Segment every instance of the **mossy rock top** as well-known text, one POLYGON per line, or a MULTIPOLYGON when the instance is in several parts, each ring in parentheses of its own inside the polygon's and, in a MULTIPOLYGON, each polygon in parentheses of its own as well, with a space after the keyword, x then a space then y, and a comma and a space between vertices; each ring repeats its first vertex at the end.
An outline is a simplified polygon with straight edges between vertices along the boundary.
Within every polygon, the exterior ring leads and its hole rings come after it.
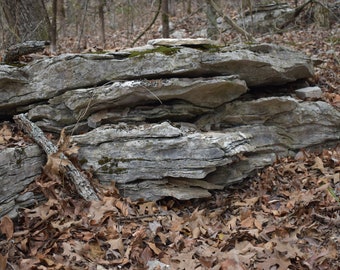
POLYGON ((189 46, 187 47, 195 46, 193 47, 200 46, 208 46, 206 45, 214 46, 218 46, 218 42, 209 39, 201 38, 193 39, 189 38, 179 39, 163 38, 165 39, 155 39, 148 41, 147 45, 158 46, 189 46))
POLYGON ((135 51, 130 51, 130 53, 129 57, 142 57, 147 54, 154 53, 160 53, 166 55, 172 55, 176 53, 181 49, 177 47, 176 47, 158 46, 156 47, 142 51, 137 50, 135 51))

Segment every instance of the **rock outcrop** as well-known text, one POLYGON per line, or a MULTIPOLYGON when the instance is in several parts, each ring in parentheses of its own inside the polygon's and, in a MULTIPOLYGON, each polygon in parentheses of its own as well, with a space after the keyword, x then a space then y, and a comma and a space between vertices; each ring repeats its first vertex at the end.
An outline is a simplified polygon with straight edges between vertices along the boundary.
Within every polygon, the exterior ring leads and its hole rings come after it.
MULTIPOLYGON (((340 136, 340 111, 322 100, 300 100, 293 91, 307 86, 303 82, 313 75, 312 61, 300 53, 270 44, 243 45, 231 47, 219 47, 206 40, 186 40, 153 40, 146 47, 102 54, 70 54, 39 60, 20 68, 0 65, 0 117, 6 119, 20 112, 27 112, 28 117, 45 131, 58 133, 64 127, 73 134, 73 139, 80 147, 79 160, 84 169, 92 170, 95 176, 103 183, 115 181, 124 196, 155 200, 165 196, 171 196, 181 199, 186 199, 210 196, 209 190, 220 189, 246 178, 257 170, 271 163, 279 156, 289 155, 302 148, 339 142, 340 136)), ((40 173, 43 158, 27 160, 22 158, 22 168, 31 167, 34 172, 31 176, 20 171, 19 167, 12 171, 17 180, 8 178, 9 172, 6 168, 17 161, 9 161, 9 153, 1 152, 1 174, 3 178, 22 186, 33 180, 34 176, 40 173)), ((15 203, 15 195, 7 193, 4 187, 0 192, 0 199, 2 204, 11 198, 15 203)), ((37 146, 30 146, 38 152, 37 146)))

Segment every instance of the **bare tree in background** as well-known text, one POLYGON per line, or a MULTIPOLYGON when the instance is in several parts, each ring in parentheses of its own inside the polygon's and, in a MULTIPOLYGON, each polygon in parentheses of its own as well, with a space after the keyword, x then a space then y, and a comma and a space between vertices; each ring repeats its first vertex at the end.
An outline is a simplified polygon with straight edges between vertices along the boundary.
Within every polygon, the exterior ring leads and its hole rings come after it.
MULTIPOLYGON (((189 0, 187 2, 187 9, 186 7, 187 14, 191 14, 192 10, 192 2, 193 1, 189 0)), ((182 2, 185 3, 185 1, 182 2)))
POLYGON ((7 22, 8 29, 5 46, 9 46, 18 43, 29 40, 50 40, 50 23, 46 9, 43 0, 0 0, 0 4, 4 15, 7 22))
POLYGON ((176 0, 168 0, 169 2, 168 9, 169 7, 169 16, 174 17, 176 16, 176 0))
POLYGON ((207 29, 207 37, 213 40, 217 40, 219 35, 219 32, 217 26, 217 14, 212 2, 214 0, 207 0, 206 2, 207 6, 206 8, 207 24, 208 22, 207 29))
POLYGON ((102 44, 103 50, 105 47, 106 40, 105 35, 105 23, 104 8, 106 4, 106 1, 104 0, 98 0, 98 12, 100 23, 101 42, 102 44))
POLYGON ((124 9, 125 11, 126 16, 125 17, 126 23, 127 37, 129 40, 134 33, 134 4, 132 0, 127 0, 127 4, 124 9))
POLYGON ((65 4, 64 0, 57 0, 57 18, 59 23, 60 29, 60 34, 64 37, 66 33, 66 19, 65 4))
MULTIPOLYGON (((81 42, 83 38, 85 30, 85 21, 87 14, 89 4, 89 0, 84 0, 83 5, 83 12, 81 22, 80 29, 80 33, 78 37, 78 41, 77 48, 80 52, 81 49, 81 42)), ((84 40, 84 44, 83 48, 87 48, 87 39, 85 36, 84 40)))
POLYGON ((162 37, 165 38, 169 38, 170 34, 169 23, 169 4, 168 0, 162 0, 162 37))
POLYGON ((57 4, 58 0, 52 0, 52 12, 51 29, 51 50, 54 54, 57 50, 57 4))
POLYGON ((152 20, 143 32, 142 31, 132 43, 131 46, 132 48, 140 38, 151 28, 156 21, 161 11, 162 5, 162 0, 158 0, 158 7, 156 12, 152 20))

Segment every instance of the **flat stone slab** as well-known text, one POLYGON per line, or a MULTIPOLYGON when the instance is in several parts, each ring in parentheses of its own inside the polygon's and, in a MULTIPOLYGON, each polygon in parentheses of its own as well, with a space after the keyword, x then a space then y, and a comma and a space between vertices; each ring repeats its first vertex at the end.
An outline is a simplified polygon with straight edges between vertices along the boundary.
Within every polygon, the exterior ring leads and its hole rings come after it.
MULTIPOLYGON (((11 68, 7 66, 0 66, 0 86, 6 86, 0 88, 0 116, 4 116, 27 111, 29 106, 43 103, 47 105, 48 101, 67 92, 79 89, 85 89, 112 84, 118 81, 145 80, 160 80, 176 78, 189 78, 231 76, 237 76, 240 80, 245 81, 247 88, 271 85, 281 85, 301 79, 308 78, 313 75, 313 68, 312 61, 301 53, 271 44, 256 44, 254 45, 217 48, 212 50, 192 47, 172 47, 167 51, 158 50, 159 46, 155 46, 151 49, 127 53, 119 55, 108 54, 65 54, 50 58, 46 58, 35 61, 21 68, 11 68)), ((192 42, 203 43, 200 39, 192 42)), ((202 101, 209 99, 205 96, 202 101)))
POLYGON ((162 39, 157 39, 149 40, 147 44, 149 45, 156 46, 191 46, 206 45, 210 45, 217 46, 218 44, 217 42, 209 39, 202 38, 190 39, 192 38, 175 39, 169 38, 166 38, 162 39))
POLYGON ((162 179, 166 177, 177 178, 202 179, 219 167, 233 162, 233 156, 246 151, 251 151, 252 147, 248 143, 251 136, 240 132, 214 132, 202 133, 195 131, 190 131, 173 126, 166 121, 160 124, 128 125, 110 125, 100 127, 82 135, 73 136, 73 141, 81 146, 79 159, 84 161, 84 168, 91 168, 95 170, 98 178, 103 182, 109 182, 113 180, 120 184, 128 183, 137 180, 145 180, 162 179))
POLYGON ((312 87, 308 87, 296 90, 295 89, 296 96, 304 100, 309 99, 318 99, 322 97, 322 91, 320 87, 316 86, 312 87))
MULTIPOLYGON (((74 124, 80 120, 86 119, 94 113, 97 117, 92 117, 89 123, 90 127, 95 127, 101 119, 98 116, 98 112, 115 108, 124 108, 125 114, 128 114, 129 110, 136 106, 152 104, 156 106, 172 100, 189 102, 192 106, 183 107, 182 113, 184 115, 196 106, 204 111, 204 108, 215 108, 225 103, 236 99, 247 92, 247 88, 246 83, 235 76, 219 76, 221 77, 201 78, 176 78, 152 80, 135 80, 119 82, 93 88, 71 90, 61 95, 49 100, 48 105, 39 105, 30 110, 28 116, 32 121, 42 120, 51 122, 60 127, 74 124)), ((182 116, 179 112, 177 117, 182 116)))

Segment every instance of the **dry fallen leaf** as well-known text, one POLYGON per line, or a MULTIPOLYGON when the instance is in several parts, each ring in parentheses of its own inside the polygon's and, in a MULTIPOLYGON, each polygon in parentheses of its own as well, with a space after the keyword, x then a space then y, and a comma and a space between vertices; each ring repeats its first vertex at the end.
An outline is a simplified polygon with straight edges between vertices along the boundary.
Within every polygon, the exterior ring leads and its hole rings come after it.
POLYGON ((312 167, 313 169, 317 169, 324 174, 325 174, 325 170, 323 162, 321 158, 319 157, 315 157, 315 162, 313 166, 312 167))
POLYGON ((0 252, 0 270, 6 270, 7 264, 8 254, 2 255, 0 252))
POLYGON ((227 257, 221 264, 221 270, 246 270, 246 269, 242 263, 240 261, 237 252, 233 250, 232 250, 227 253, 227 257))
POLYGON ((111 250, 115 250, 119 251, 120 255, 123 256, 124 254, 124 245, 123 241, 121 237, 120 237, 116 239, 113 239, 107 240, 107 244, 108 243, 110 244, 110 248, 111 250))
POLYGON ((5 144, 9 142, 9 141, 13 136, 12 131, 8 125, 5 124, 1 127, 0 132, 0 145, 3 144, 5 144))
POLYGON ((1 233, 5 234, 7 239, 8 240, 12 238, 13 236, 14 230, 14 226, 13 221, 7 216, 3 216, 5 217, 2 217, 0 225, 0 229, 1 233))

